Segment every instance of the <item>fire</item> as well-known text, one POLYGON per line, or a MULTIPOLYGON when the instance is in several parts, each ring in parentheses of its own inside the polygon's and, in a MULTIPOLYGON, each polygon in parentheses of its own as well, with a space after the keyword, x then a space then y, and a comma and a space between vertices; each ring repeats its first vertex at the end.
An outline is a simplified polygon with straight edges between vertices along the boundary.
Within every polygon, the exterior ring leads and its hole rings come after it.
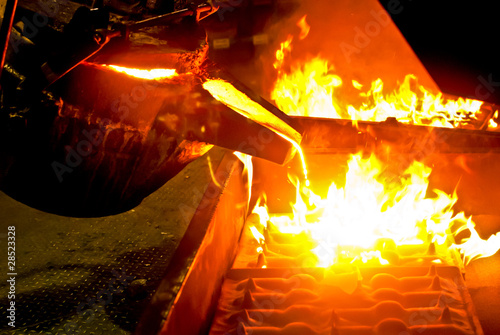
POLYGON ((164 79, 171 78, 177 75, 176 69, 166 69, 162 68, 146 69, 131 68, 114 65, 109 65, 103 64, 99 66, 101 66, 110 70, 129 75, 138 78, 150 80, 160 80, 164 79))
POLYGON ((280 49, 276 51, 276 60, 273 65, 275 69, 280 70, 282 66, 285 59, 287 52, 288 54, 291 50, 291 44, 293 40, 293 36, 289 35, 286 41, 281 43, 280 48, 280 49))
MULTIPOLYGON (((287 57, 291 54, 293 38, 291 34, 276 52, 276 60, 273 64, 278 74, 271 96, 279 108, 290 115, 335 118, 368 121, 384 121, 389 117, 393 117, 403 123, 410 124, 452 128, 464 126, 474 122, 481 113, 482 101, 462 98, 454 99, 445 99, 441 92, 433 93, 418 83, 417 77, 409 73, 398 88, 390 93, 384 94, 384 82, 380 78, 372 82, 368 90, 362 91, 363 84, 351 79, 353 88, 360 91, 356 101, 347 101, 342 93, 344 82, 335 72, 335 68, 324 59, 320 57, 314 57, 303 63, 292 63, 289 71, 284 70, 284 64, 287 57)), ((495 122, 489 121, 490 129, 497 126, 495 122)))
MULTIPOLYGON (((432 169, 416 160, 401 174, 389 173, 390 169, 374 155, 364 159, 360 153, 350 157, 344 183, 332 183, 325 198, 315 194, 307 181, 291 180, 296 188, 296 200, 292 207, 292 215, 269 214, 266 207, 258 205, 253 212, 266 218, 260 222, 261 228, 294 237, 301 236, 307 241, 314 241, 315 247, 310 250, 318 263, 308 265, 325 267, 344 263, 377 265, 397 265, 405 258, 413 257, 415 262, 454 264, 454 252, 458 251, 463 255, 465 264, 475 258, 490 256, 500 250, 500 233, 482 241, 474 228, 474 223, 462 213, 454 214, 453 207, 457 200, 457 194, 450 195, 438 190, 428 190, 428 179, 432 169), (454 244, 455 235, 464 230, 470 230, 470 237, 454 244)), ((293 37, 289 35, 276 52, 276 60, 273 64, 278 74, 271 96, 281 110, 290 115, 335 118, 369 121, 385 121, 388 117, 395 118, 401 123, 451 128, 469 126, 481 113, 482 101, 461 98, 455 99, 444 99, 442 92, 434 93, 419 84, 416 76, 409 74, 395 91, 384 94, 384 84, 381 79, 374 80, 367 90, 361 82, 351 79, 352 89, 359 91, 357 100, 353 103, 340 98, 342 88, 345 83, 335 72, 335 68, 321 57, 314 57, 302 64, 292 64, 287 71, 284 63, 291 54, 293 37)), ((301 39, 306 36, 310 28, 303 17, 298 24, 301 29, 301 39)), ((254 237, 262 244, 258 230, 254 225, 254 237)), ((490 129, 498 127, 494 120, 490 119, 488 125, 490 129)), ((494 118, 499 117, 496 110, 494 118)))
MULTIPOLYGON (((270 215, 269 224, 284 234, 303 234, 318 244, 311 251, 317 258, 317 266, 324 267, 345 263, 376 265, 398 264, 401 256, 411 252, 425 258, 431 249, 434 254, 432 261, 442 263, 453 263, 453 257, 448 249, 452 245, 453 234, 469 228, 472 235, 464 244, 453 245, 464 255, 466 262, 480 254, 493 255, 500 247, 500 236, 491 237, 487 242, 480 239, 475 231, 471 218, 466 218, 464 213, 455 214, 452 209, 457 199, 456 194, 450 195, 438 190, 433 190, 433 196, 429 197, 428 178, 432 169, 415 160, 399 177, 387 172, 387 165, 382 162, 373 154, 366 159, 359 153, 350 157, 344 184, 332 183, 325 198, 320 197, 309 188, 296 181, 296 201, 292 206, 294 215, 270 215)), ((265 212, 264 206, 258 206, 257 214, 265 212)))
POLYGON ((255 226, 251 226, 253 227, 250 227, 252 234, 258 242, 258 243, 262 243, 266 240, 265 239, 264 235, 261 234, 255 226))
POLYGON ((433 94, 419 84, 416 76, 410 74, 406 76, 403 82, 396 91, 384 96, 383 93, 383 84, 382 80, 378 79, 372 83, 369 91, 360 93, 360 96, 369 100, 358 107, 348 106, 347 110, 350 118, 354 120, 379 121, 383 121, 389 117, 394 117, 399 121, 403 123, 452 128, 461 126, 477 118, 476 114, 479 113, 483 102, 478 100, 459 98, 456 100, 444 100, 441 92, 433 94))
POLYGON ((306 38, 310 30, 310 27, 306 21, 306 19, 307 15, 305 15, 297 22, 297 26, 301 29, 301 31, 299 35, 299 39, 303 39, 306 38))
POLYGON ((461 250, 464 256, 464 261, 466 264, 475 259, 489 257, 495 254, 499 250, 500 242, 500 232, 490 236, 487 240, 483 240, 479 235, 475 229, 475 225, 470 219, 465 227, 460 230, 469 230, 471 235, 469 238, 464 239, 463 243, 454 246, 461 250))
POLYGON ((278 78, 271 96, 281 110, 290 115, 310 116, 321 117, 342 118, 341 109, 334 97, 334 90, 343 84, 340 77, 332 73, 333 69, 325 61, 320 58, 314 58, 308 63, 292 68, 292 73, 288 74, 283 72, 278 78))
POLYGON ((478 100, 459 98, 455 100, 444 100, 442 93, 433 94, 418 83, 418 79, 414 75, 408 74, 397 90, 388 94, 383 93, 384 83, 380 78, 371 83, 370 89, 365 92, 361 91, 362 85, 358 82, 352 81, 353 88, 360 90, 359 97, 360 102, 357 107, 336 97, 336 92, 343 84, 342 79, 334 73, 334 69, 326 60, 316 57, 306 63, 292 67, 291 73, 282 72, 277 79, 271 96, 279 108, 290 115, 335 118, 368 121, 384 121, 389 117, 395 117, 399 122, 410 124, 452 128, 462 126, 475 120, 480 112, 483 102, 478 100))
POLYGON ((498 111, 499 110, 495 111, 493 117, 489 120, 488 129, 494 129, 498 127, 498 123, 494 121, 494 119, 498 119, 498 111))

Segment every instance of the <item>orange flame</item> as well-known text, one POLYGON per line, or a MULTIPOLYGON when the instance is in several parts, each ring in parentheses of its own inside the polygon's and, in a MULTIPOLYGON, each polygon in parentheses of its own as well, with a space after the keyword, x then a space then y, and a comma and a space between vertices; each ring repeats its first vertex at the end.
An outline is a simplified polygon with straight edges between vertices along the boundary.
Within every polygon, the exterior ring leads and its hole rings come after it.
MULTIPOLYGON (((307 187, 298 187, 296 202, 293 206, 294 217, 284 228, 287 232, 292 225, 295 229, 295 233, 306 232, 316 241, 323 241, 313 251, 318 258, 318 266, 329 266, 339 262, 367 262, 375 259, 381 264, 389 264, 376 248, 381 239, 390 239, 398 245, 420 245, 425 251, 428 246, 427 234, 431 231, 437 236, 447 236, 448 223, 456 219, 446 211, 455 200, 440 192, 436 199, 425 199, 427 188, 427 178, 431 170, 420 163, 414 162, 397 182, 390 180, 382 180, 382 163, 373 155, 365 160, 359 154, 353 155, 348 165, 345 186, 341 187, 331 184, 327 198, 323 199, 307 187)), ((284 217, 277 220, 271 217, 271 222, 279 228, 283 225, 284 217)))
POLYGON ((422 257, 426 256, 430 248, 436 252, 432 262, 453 264, 453 256, 450 252, 452 234, 450 227, 460 227, 457 232, 466 229, 471 230, 472 236, 465 243, 454 246, 463 253, 467 263, 470 259, 492 255, 500 248, 500 235, 491 237, 488 241, 481 240, 475 231, 472 221, 462 213, 454 214, 452 208, 457 200, 456 194, 450 195, 438 190, 434 190, 435 197, 427 198, 428 178, 432 169, 419 162, 414 162, 398 177, 384 175, 385 165, 373 155, 365 159, 359 153, 350 157, 344 186, 332 183, 326 198, 322 198, 314 193, 310 188, 302 186, 297 182, 297 194, 292 216, 271 215, 270 221, 274 228, 285 234, 304 234, 317 243, 317 247, 312 250, 318 260, 316 266, 325 267, 341 263, 351 263, 384 265, 398 263, 400 255, 405 255, 410 250, 422 257))
MULTIPOLYGON (((284 71, 283 66, 286 57, 291 54, 293 37, 291 34, 276 52, 276 60, 273 65, 278 71, 278 77, 271 93, 271 97, 279 108, 290 115, 336 118, 369 121, 384 121, 389 117, 393 117, 402 123, 450 128, 463 126, 473 122, 481 112, 482 101, 462 98, 445 100, 441 92, 434 94, 419 84, 416 76, 409 74, 395 91, 385 95, 383 91, 384 84, 380 78, 372 82, 369 90, 362 92, 363 85, 355 80, 351 80, 353 87, 360 91, 358 98, 354 101, 345 101, 338 92, 343 84, 343 80, 334 71, 334 67, 321 57, 315 57, 303 63, 297 64, 292 64, 290 71, 284 71)), ((490 119, 489 128, 496 128, 496 123, 490 119)))
POLYGON ((291 52, 291 44, 293 40, 293 36, 289 34, 286 41, 281 43, 280 48, 280 49, 276 51, 276 60, 273 64, 274 68, 280 70, 287 54, 291 52))
POLYGON ((304 39, 308 36, 310 29, 310 27, 306 21, 306 16, 308 15, 304 15, 297 23, 297 25, 301 30, 299 37, 300 40, 304 39))
MULTIPOLYGON (((417 78, 413 75, 407 75, 397 90, 389 94, 383 95, 383 80, 378 79, 371 83, 371 88, 365 92, 360 92, 359 97, 362 102, 358 107, 336 98, 335 89, 340 88, 343 83, 342 79, 333 72, 333 67, 328 65, 327 61, 317 57, 304 64, 292 67, 291 73, 281 72, 270 95, 280 109, 290 115, 336 118, 367 121, 384 121, 389 117, 393 117, 402 123, 452 128, 461 126, 471 122, 476 119, 483 102, 478 100, 459 98, 455 100, 444 100, 441 93, 433 94, 422 86, 417 84, 417 78)), ((361 91, 362 85, 356 81, 352 81, 353 87, 361 91)), ((496 126, 491 121, 489 126, 496 126)))
MULTIPOLYGON (((335 263, 350 262, 389 264, 396 261, 400 254, 391 251, 410 249, 424 255, 429 252, 434 256, 433 263, 453 262, 449 247, 453 246, 463 254, 465 264, 473 259, 492 255, 500 249, 500 232, 483 241, 474 229, 474 223, 462 213, 454 214, 453 207, 457 200, 456 194, 449 195, 439 190, 434 190, 435 198, 427 198, 428 177, 432 169, 419 162, 414 162, 397 178, 384 178, 384 165, 373 155, 365 160, 358 154, 352 156, 348 164, 345 185, 340 187, 333 182, 325 199, 313 193, 308 184, 302 186, 296 180, 296 202, 292 206, 294 216, 271 216, 269 222, 284 234, 304 234, 316 241, 318 246, 311 251, 317 256, 319 266, 329 266, 335 263), (455 234, 468 229, 472 234, 460 244, 453 244, 451 227, 455 228, 455 234)), ((334 68, 324 59, 316 57, 302 64, 292 65, 287 73, 284 69, 285 58, 291 54, 293 38, 290 34, 277 51, 274 64, 278 77, 271 96, 281 110, 292 115, 338 118, 369 121, 383 121, 392 116, 403 123, 441 127, 460 127, 473 122, 481 112, 482 101, 461 98, 445 100, 441 92, 434 94, 418 83, 416 76, 409 74, 393 93, 383 94, 383 83, 381 79, 374 80, 367 91, 362 91, 363 85, 355 80, 351 81, 353 88, 360 91, 357 106, 339 98, 337 93, 344 81, 334 72, 334 68)), ((490 130, 499 125, 491 118, 488 124, 490 130)), ((305 16, 298 23, 299 27, 306 27, 305 16)), ((493 118, 498 119, 498 111, 494 112, 493 118)), ((259 206, 259 211, 265 211, 265 207, 259 206)), ((306 35, 306 28, 300 30, 306 35)))

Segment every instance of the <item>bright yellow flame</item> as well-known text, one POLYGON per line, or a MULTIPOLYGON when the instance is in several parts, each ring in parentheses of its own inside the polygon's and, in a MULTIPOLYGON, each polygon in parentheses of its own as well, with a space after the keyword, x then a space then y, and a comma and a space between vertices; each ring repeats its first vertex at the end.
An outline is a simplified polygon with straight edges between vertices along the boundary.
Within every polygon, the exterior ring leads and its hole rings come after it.
POLYGON ((407 75, 402 83, 397 90, 387 95, 383 96, 383 84, 382 80, 378 79, 372 83, 371 88, 368 92, 359 94, 360 96, 367 99, 358 109, 351 106, 347 107, 350 118, 354 120, 377 121, 383 121, 390 117, 394 117, 399 121, 403 123, 441 127, 446 127, 450 128, 457 127, 477 118, 476 116, 484 102, 476 100, 459 98, 456 100, 444 100, 441 93, 433 94, 417 83, 417 78, 413 75, 407 75))
MULTIPOLYGON (((381 265, 389 264, 391 260, 385 258, 384 251, 394 251, 396 256, 400 253, 395 250, 419 250, 424 256, 432 243, 437 249, 438 258, 452 260, 448 250, 451 236, 450 226, 456 227, 473 228, 463 213, 454 214, 452 208, 457 199, 456 195, 449 195, 436 189, 434 198, 427 197, 428 179, 431 169, 423 164, 415 161, 399 176, 388 173, 385 165, 373 155, 364 159, 361 154, 352 155, 349 162, 344 185, 340 186, 332 182, 326 198, 322 198, 314 193, 310 188, 301 186, 298 182, 292 181, 297 187, 296 203, 292 205, 294 216, 271 216, 270 221, 280 232, 287 234, 305 234, 318 243, 312 251, 318 259, 317 266, 325 267, 340 263, 367 263, 381 265)), ((498 239, 493 238, 488 247, 486 254, 496 251, 500 246, 498 239)), ((465 244, 457 246, 466 256, 467 243, 472 243, 472 238, 465 244)))
POLYGON ((359 90, 361 90, 363 86, 362 84, 355 80, 352 80, 352 83, 353 87, 359 90))
POLYGON ((469 219, 465 228, 463 229, 468 229, 470 232, 470 237, 465 239, 463 243, 454 246, 460 250, 464 257, 464 263, 467 264, 472 260, 480 258, 489 257, 495 254, 500 248, 500 232, 490 236, 487 240, 483 240, 479 235, 475 229, 475 224, 469 219))
MULTIPOLYGON (((429 263, 442 264, 453 263, 452 245, 463 253, 466 262, 474 258, 492 255, 500 248, 500 233, 485 241, 480 239, 471 220, 462 213, 455 214, 452 209, 457 200, 456 194, 449 195, 439 190, 434 190, 434 197, 428 197, 428 178, 432 169, 415 160, 402 174, 389 173, 390 169, 373 155, 364 159, 360 153, 350 157, 344 185, 332 184, 325 199, 313 192, 307 179, 304 187, 298 180, 291 180, 296 188, 296 200, 292 207, 292 215, 269 215, 265 206, 257 205, 256 210, 261 218, 266 217, 266 227, 276 229, 283 234, 303 237, 308 241, 315 241, 315 246, 311 251, 316 257, 318 266, 325 267, 341 263, 355 263, 378 265, 397 264, 404 255, 416 255, 417 262, 427 259, 429 263), (461 244, 453 245, 451 227, 458 233, 465 229, 471 230, 471 237, 461 244)), ((483 102, 469 99, 444 100, 441 93, 433 94, 418 84, 416 76, 408 75, 398 89, 387 95, 383 95, 383 82, 379 79, 375 80, 368 90, 359 94, 362 101, 357 107, 335 98, 336 92, 344 83, 327 61, 317 57, 303 64, 292 66, 289 73, 283 70, 284 59, 291 52, 293 38, 290 34, 277 51, 274 66, 279 74, 271 97, 280 109, 291 115, 326 117, 371 121, 383 121, 392 116, 404 123, 445 127, 459 127, 477 118, 483 102)), ((260 232, 254 226, 251 232, 257 241, 261 241, 260 232)), ((302 156, 304 173, 307 177, 307 169, 302 151, 296 142, 297 149, 302 156)), ((351 80, 354 89, 361 91, 364 86, 357 81, 351 80)), ((303 22, 298 22, 301 28, 305 23, 305 16, 303 22)))
POLYGON ((264 235, 259 232, 258 230, 255 226, 251 226, 250 229, 252 233, 252 234, 259 244, 264 243, 265 239, 264 235))
POLYGON ((106 65, 104 64, 100 66, 113 70, 117 72, 122 73, 138 78, 150 80, 159 80, 164 79, 171 78, 177 75, 176 70, 174 69, 154 68, 156 69, 145 69, 131 68, 114 65, 106 65))
POLYGON ((341 118, 340 107, 333 97, 334 89, 340 86, 343 83, 340 77, 332 73, 332 69, 326 62, 319 58, 314 58, 309 62, 298 67, 292 69, 292 74, 282 73, 278 78, 273 91, 271 97, 279 108, 289 115, 341 118))
POLYGON ((489 119, 488 128, 489 129, 494 129, 498 127, 498 123, 494 121, 494 119, 498 119, 498 110, 494 112, 493 117, 489 119))
MULTIPOLYGON (((341 99, 342 93, 338 93, 343 83, 343 79, 334 73, 334 67, 321 57, 315 57, 305 62, 291 65, 290 71, 283 70, 285 59, 292 49, 293 36, 289 36, 277 51, 274 66, 277 70, 278 76, 270 96, 279 108, 289 115, 335 118, 369 121, 384 121, 389 117, 393 117, 402 123, 450 128, 463 126, 476 120, 483 102, 478 100, 459 98, 455 100, 450 99, 444 100, 442 93, 433 94, 424 87, 418 84, 416 76, 409 74, 395 91, 385 95, 383 91, 384 84, 380 78, 372 82, 369 90, 360 93, 355 102, 341 99)), ((363 85, 357 81, 351 80, 353 87, 358 90, 362 89, 363 85)), ((490 122, 490 127, 494 126, 495 122, 490 122)))

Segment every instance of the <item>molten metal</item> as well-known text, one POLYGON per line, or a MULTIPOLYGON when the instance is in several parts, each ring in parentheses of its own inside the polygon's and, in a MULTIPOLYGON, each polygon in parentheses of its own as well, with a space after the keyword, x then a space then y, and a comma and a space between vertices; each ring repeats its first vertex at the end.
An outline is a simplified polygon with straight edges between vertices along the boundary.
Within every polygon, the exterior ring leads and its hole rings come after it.
POLYGON ((133 77, 150 80, 160 80, 164 79, 171 78, 177 75, 176 70, 174 69, 161 69, 163 68, 146 69, 130 68, 121 66, 113 65, 108 65, 102 64, 101 67, 117 72, 126 74, 133 77))

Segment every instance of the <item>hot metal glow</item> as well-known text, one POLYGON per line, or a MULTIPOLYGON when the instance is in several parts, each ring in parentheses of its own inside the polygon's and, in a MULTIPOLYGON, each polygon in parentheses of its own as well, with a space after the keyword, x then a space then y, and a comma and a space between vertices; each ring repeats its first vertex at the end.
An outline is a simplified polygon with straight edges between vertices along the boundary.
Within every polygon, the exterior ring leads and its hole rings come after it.
POLYGON ((244 116, 275 131, 280 136, 292 144, 299 153, 302 162, 305 178, 307 181, 307 169, 303 153, 299 144, 300 134, 287 124, 255 102, 243 93, 235 88, 231 83, 220 79, 207 80, 203 84, 203 88, 209 92, 216 100, 226 105, 235 111, 244 116))
POLYGON ((292 137, 295 142, 301 135, 291 127, 276 116, 268 111, 257 103, 252 100, 242 92, 237 89, 230 83, 221 79, 211 79, 213 80, 208 80, 203 83, 203 88, 209 92, 216 100, 226 105, 240 114, 282 134, 292 137))
POLYGON ((133 77, 150 80, 160 80, 164 79, 171 78, 177 75, 176 70, 174 69, 166 69, 162 68, 146 69, 131 68, 114 65, 104 65, 100 65, 106 68, 117 72, 126 74, 133 77))
POLYGON ((252 194, 251 186, 253 182, 253 169, 252 156, 239 152, 235 151, 234 154, 239 160, 243 163, 244 167, 243 173, 247 173, 248 185, 248 205, 250 205, 252 194))

